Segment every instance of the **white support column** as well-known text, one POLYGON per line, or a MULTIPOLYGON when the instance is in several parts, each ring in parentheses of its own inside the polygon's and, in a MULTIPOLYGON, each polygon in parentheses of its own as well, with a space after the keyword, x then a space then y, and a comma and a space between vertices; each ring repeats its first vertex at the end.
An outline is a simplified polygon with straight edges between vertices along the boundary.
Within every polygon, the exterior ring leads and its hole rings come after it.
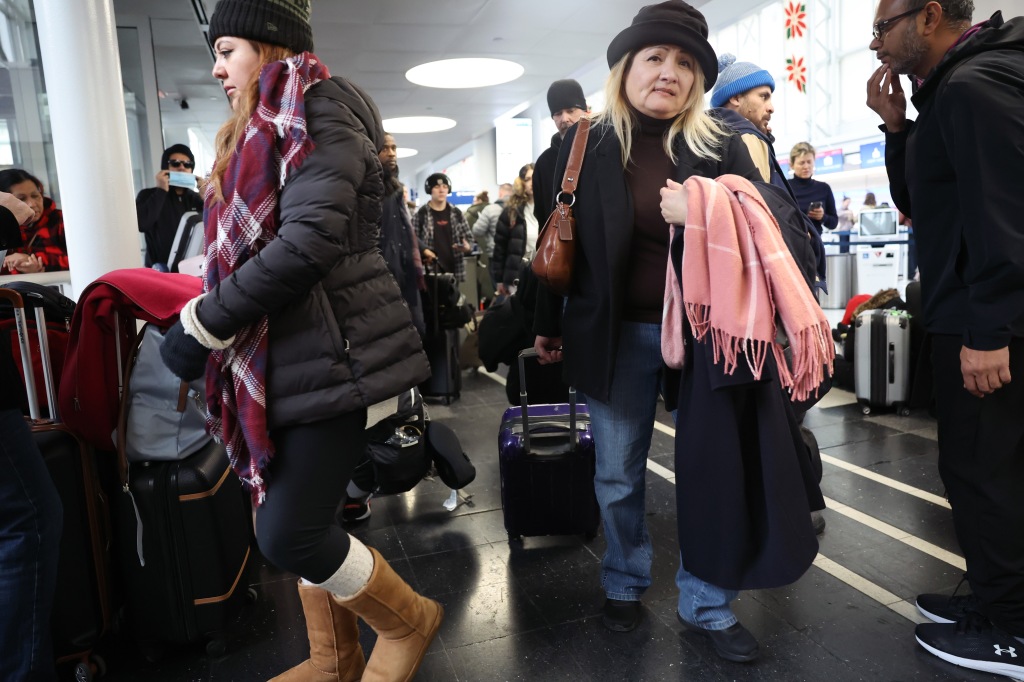
POLYGON ((130 161, 127 127, 112 0, 47 0, 35 3, 41 56, 45 78, 70 262, 73 298, 77 297, 90 282, 111 270, 141 265, 130 161))

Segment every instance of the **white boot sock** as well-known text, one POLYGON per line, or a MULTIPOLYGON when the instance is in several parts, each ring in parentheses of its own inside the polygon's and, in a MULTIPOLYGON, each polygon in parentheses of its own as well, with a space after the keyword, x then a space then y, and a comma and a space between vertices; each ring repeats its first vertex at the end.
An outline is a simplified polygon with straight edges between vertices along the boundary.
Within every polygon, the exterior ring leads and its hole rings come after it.
POLYGON ((350 535, 351 546, 348 555, 343 563, 334 574, 325 581, 317 586, 330 592, 340 598, 352 597, 362 589, 370 579, 374 565, 373 556, 367 547, 357 539, 350 535))

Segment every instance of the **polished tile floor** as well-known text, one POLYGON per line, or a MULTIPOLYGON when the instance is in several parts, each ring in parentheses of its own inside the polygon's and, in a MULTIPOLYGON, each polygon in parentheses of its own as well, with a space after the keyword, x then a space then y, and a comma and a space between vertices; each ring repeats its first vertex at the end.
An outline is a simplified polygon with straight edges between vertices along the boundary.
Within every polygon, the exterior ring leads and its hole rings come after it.
MULTIPOLYGON (((829 505, 818 559, 798 583, 785 588, 743 593, 734 605, 737 615, 761 641, 762 657, 748 665, 719 660, 706 638, 682 631, 675 617, 674 575, 677 551, 671 419, 660 414, 648 471, 648 520, 655 547, 653 585, 645 596, 642 624, 632 633, 612 634, 600 625, 599 563, 604 547, 601 535, 587 544, 581 537, 528 538, 521 544, 509 544, 503 525, 495 439, 501 414, 507 405, 503 387, 484 373, 466 372, 462 398, 449 407, 429 403, 431 417, 454 427, 479 473, 453 512, 442 507, 449 491, 438 481, 427 479, 409 494, 373 500, 371 519, 354 533, 381 552, 418 591, 442 602, 447 616, 417 679, 450 681, 717 680, 826 681, 994 680, 998 678, 954 667, 924 652, 914 641, 914 595, 924 591, 952 591, 964 571, 936 468, 936 425, 926 414, 864 416, 847 392, 835 391, 809 413, 806 424, 814 430, 825 457, 823 490, 829 505)), ((251 578, 259 597, 232 631, 226 656, 210 659, 200 646, 173 651, 156 663, 146 663, 128 645, 108 652, 109 681, 246 681, 267 679, 305 658, 308 651, 294 577, 261 562, 251 578)), ((363 648, 372 649, 373 634, 363 631, 363 648)))

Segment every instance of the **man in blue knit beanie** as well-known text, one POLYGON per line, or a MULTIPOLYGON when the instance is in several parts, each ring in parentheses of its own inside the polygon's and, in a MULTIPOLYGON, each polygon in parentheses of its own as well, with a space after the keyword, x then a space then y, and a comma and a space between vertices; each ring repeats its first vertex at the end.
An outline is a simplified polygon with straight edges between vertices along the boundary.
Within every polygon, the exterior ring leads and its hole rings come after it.
POLYGON ((714 109, 729 109, 751 123, 762 135, 750 134, 738 129, 765 182, 772 182, 769 153, 771 145, 774 141, 770 133, 769 123, 774 112, 772 97, 775 87, 774 79, 769 72, 750 62, 737 62, 734 55, 726 53, 719 57, 719 76, 712 93, 711 104, 714 109))

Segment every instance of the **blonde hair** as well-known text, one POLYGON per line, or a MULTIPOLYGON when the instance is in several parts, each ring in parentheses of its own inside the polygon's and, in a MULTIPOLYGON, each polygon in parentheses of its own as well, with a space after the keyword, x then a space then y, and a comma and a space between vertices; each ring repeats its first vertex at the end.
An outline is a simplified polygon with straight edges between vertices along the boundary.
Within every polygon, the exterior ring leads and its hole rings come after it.
MULTIPOLYGON (((506 207, 513 211, 517 211, 528 203, 528 197, 526 191, 526 182, 524 178, 528 170, 535 168, 533 163, 528 163, 521 168, 518 176, 514 179, 513 186, 513 193, 506 201, 506 207)), ((509 214, 514 218, 516 214, 514 212, 509 214)))
MULTIPOLYGON (((723 138, 728 134, 727 129, 715 119, 706 113, 704 106, 705 77, 699 65, 694 63, 694 80, 682 112, 672 122, 664 138, 664 149, 674 164, 679 161, 673 145, 680 134, 685 144, 698 158, 720 160, 720 150, 723 138)), ((604 110, 594 118, 595 123, 609 125, 613 128, 622 148, 622 163, 625 168, 630 159, 633 131, 639 122, 625 92, 625 82, 636 51, 626 54, 613 66, 605 83, 606 106, 604 110)))
POLYGON ((249 42, 259 55, 259 67, 253 80, 239 95, 237 105, 229 119, 222 126, 215 137, 215 154, 216 160, 209 179, 213 187, 215 200, 223 202, 222 183, 227 165, 244 133, 247 124, 257 107, 259 100, 259 74, 265 65, 294 56, 294 52, 285 47, 249 40, 249 42))
POLYGON ((799 142, 793 146, 790 152, 790 165, 795 164, 796 159, 806 154, 815 155, 816 151, 814 147, 807 142, 799 142))

